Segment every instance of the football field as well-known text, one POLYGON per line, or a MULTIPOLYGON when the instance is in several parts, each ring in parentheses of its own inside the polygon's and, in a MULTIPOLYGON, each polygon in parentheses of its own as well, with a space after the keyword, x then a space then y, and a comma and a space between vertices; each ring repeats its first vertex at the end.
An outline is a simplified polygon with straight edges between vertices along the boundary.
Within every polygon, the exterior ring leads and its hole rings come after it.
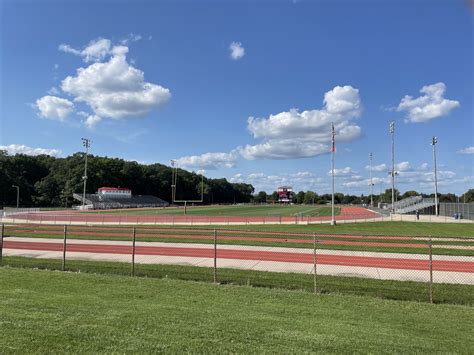
MULTIPOLYGON (((313 217, 322 216, 331 216, 331 207, 323 205, 215 205, 211 206, 188 206, 185 213, 189 215, 210 216, 281 216, 285 217, 294 216, 309 216, 313 217)), ((157 208, 139 209, 123 209, 117 210, 95 211, 91 213, 122 214, 151 215, 184 215, 184 206, 178 207, 157 208)), ((340 207, 335 208, 335 215, 340 214, 340 207)))

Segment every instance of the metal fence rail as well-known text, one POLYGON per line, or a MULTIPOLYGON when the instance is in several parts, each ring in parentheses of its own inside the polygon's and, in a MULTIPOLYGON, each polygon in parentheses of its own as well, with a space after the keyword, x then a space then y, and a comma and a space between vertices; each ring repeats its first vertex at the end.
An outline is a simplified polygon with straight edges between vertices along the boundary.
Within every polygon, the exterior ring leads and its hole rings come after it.
POLYGON ((112 273, 135 276, 164 277, 214 282, 308 290, 317 293, 333 292, 355 294, 370 294, 381 297, 437 302, 448 302, 472 304, 474 292, 474 236, 461 237, 336 234, 311 233, 288 233, 239 229, 228 229, 169 227, 39 225, 19 224, 0 225, 0 262, 5 265, 75 271, 112 273))

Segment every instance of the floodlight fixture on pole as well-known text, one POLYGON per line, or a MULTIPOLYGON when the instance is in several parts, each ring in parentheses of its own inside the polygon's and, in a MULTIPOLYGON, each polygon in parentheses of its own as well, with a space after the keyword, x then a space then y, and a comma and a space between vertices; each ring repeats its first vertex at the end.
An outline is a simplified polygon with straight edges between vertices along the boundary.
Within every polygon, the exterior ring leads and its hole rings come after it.
POLYGON ((370 173, 370 206, 373 207, 373 186, 374 186, 372 178, 372 164, 373 156, 372 152, 369 153, 370 173))
POLYGON ((87 178, 87 171, 88 153, 92 142, 90 139, 86 138, 81 138, 82 144, 85 148, 85 159, 84 174, 83 178, 84 182, 83 187, 82 209, 85 209, 86 194, 87 178))
POLYGON ((437 170, 436 151, 436 145, 438 142, 438 138, 434 136, 433 135, 431 144, 433 147, 433 151, 434 171, 434 175, 435 195, 435 215, 438 216, 438 198, 437 193, 438 195, 437 186, 437 170))
POLYGON ((334 225, 336 224, 335 215, 335 205, 334 207, 335 201, 335 172, 334 156, 335 154, 335 132, 334 123, 332 123, 331 126, 332 146, 331 150, 332 158, 332 210, 332 214, 331 224, 334 225))
POLYGON ((392 120, 390 123, 391 142, 392 154, 392 168, 391 172, 392 182, 392 204, 391 209, 392 213, 395 213, 395 167, 394 146, 394 140, 395 126, 395 122, 392 120))
POLYGON ((17 210, 19 207, 19 190, 20 190, 19 186, 15 185, 12 185, 12 187, 17 189, 17 193, 16 206, 17 210))

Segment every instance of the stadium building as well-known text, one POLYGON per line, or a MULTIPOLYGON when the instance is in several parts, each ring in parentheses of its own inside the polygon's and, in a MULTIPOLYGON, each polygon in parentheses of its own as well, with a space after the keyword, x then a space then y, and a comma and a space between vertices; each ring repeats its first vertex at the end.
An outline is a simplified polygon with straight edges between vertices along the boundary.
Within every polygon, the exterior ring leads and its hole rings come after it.
MULTIPOLYGON (((169 203, 157 197, 149 195, 132 195, 132 191, 128 188, 112 187, 100 187, 96 194, 85 194, 85 204, 87 209, 103 209, 126 208, 137 208, 160 207, 164 207, 169 205, 169 203)), ((73 197, 82 203, 83 199, 82 195, 74 193, 73 197)))
POLYGON ((279 203, 291 203, 293 198, 293 191, 292 187, 288 186, 279 186, 277 190, 278 195, 279 203))

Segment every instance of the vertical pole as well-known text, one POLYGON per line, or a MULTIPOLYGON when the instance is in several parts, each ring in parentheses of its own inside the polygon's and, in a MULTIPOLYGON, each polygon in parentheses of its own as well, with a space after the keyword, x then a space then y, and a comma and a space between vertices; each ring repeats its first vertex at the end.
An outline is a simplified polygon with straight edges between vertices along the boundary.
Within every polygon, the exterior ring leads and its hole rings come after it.
POLYGON ((314 270, 313 275, 314 275, 313 279, 314 283, 314 293, 317 294, 317 248, 316 233, 314 233, 313 238, 314 238, 313 242, 314 246, 313 259, 313 266, 314 270))
POLYGON ((4 224, 2 223, 0 230, 0 265, 2 264, 3 260, 2 261, 3 255, 3 246, 4 228, 4 224))
POLYGON ((370 168, 370 202, 370 206, 373 207, 373 188, 372 171, 372 161, 373 157, 372 153, 369 154, 370 168))
POLYGON ((66 265, 66 257, 67 239, 67 225, 64 225, 64 229, 63 246, 63 252, 62 267, 62 271, 65 271, 66 265))
POLYGON ((429 297, 430 303, 433 303, 433 263, 432 244, 432 239, 430 235, 429 240, 429 269, 430 273, 429 290, 429 297))
POLYGON ((213 281, 215 285, 217 282, 217 231, 218 230, 214 229, 214 260, 213 281))
POLYGON ((83 178, 84 182, 83 191, 82 208, 84 211, 85 207, 85 197, 86 193, 87 177, 87 171, 88 155, 88 151, 90 146, 91 140, 86 138, 81 138, 83 145, 86 149, 85 160, 84 174, 83 178))
POLYGON ((392 152, 392 168, 391 172, 392 182, 392 207, 391 205, 392 214, 395 213, 395 205, 394 207, 395 199, 395 166, 394 160, 395 162, 394 153, 394 136, 395 124, 393 120, 390 123, 391 142, 392 152))
POLYGON ((332 155, 332 170, 331 168, 332 174, 332 215, 331 224, 334 225, 336 224, 335 217, 334 199, 335 189, 335 183, 334 178, 335 180, 335 175, 334 168, 335 168, 334 164, 335 144, 335 133, 334 124, 332 124, 332 147, 331 151, 332 155))
POLYGON ((135 225, 132 229, 132 256, 131 271, 131 275, 132 277, 135 276, 135 254, 136 236, 136 229, 135 225))
POLYGON ((438 216, 438 206, 437 187, 437 172, 436 153, 436 149, 437 137, 433 136, 432 139, 433 152, 434 170, 434 174, 435 194, 435 215, 438 216))

